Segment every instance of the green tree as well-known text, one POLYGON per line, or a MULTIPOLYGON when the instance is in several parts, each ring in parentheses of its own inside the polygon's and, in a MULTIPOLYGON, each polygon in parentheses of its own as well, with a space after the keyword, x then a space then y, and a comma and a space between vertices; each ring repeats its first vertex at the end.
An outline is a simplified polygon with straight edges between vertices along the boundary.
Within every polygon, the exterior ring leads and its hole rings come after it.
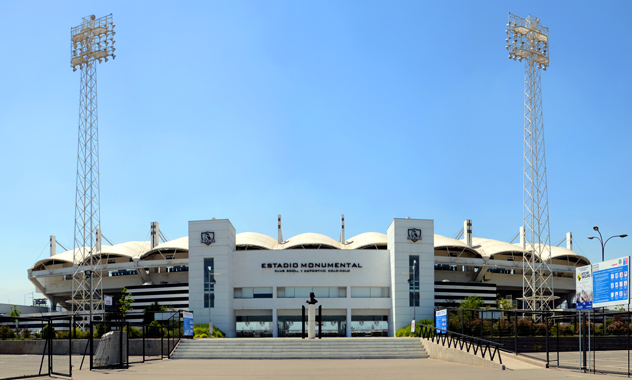
POLYGON ((464 309, 471 309, 478 310, 482 309, 484 304, 484 300, 482 298, 474 296, 468 296, 464 301, 460 303, 459 308, 464 309))
POLYGON ((496 305, 498 309, 506 310, 510 310, 514 308, 513 307, 511 301, 501 297, 500 294, 497 294, 497 296, 496 305))
POLYGON ((17 309, 17 305, 14 305, 10 307, 10 311, 11 310, 8 314, 9 317, 11 317, 15 318, 14 321, 16 325, 16 329, 18 329, 18 319, 16 318, 20 317, 21 313, 21 311, 17 309))
POLYGON ((132 309, 132 308, 131 304, 135 301, 131 293, 127 291, 127 288, 124 288, 121 293, 121 297, 119 300, 120 305, 119 310, 121 314, 123 320, 124 320, 126 316, 128 311, 132 309))
POLYGON ((154 302, 154 303, 150 305, 145 308, 145 312, 143 320, 143 324, 149 325, 153 320, 154 322, 154 313, 157 312, 162 312, 167 311, 167 307, 162 305, 159 305, 157 301, 154 302))

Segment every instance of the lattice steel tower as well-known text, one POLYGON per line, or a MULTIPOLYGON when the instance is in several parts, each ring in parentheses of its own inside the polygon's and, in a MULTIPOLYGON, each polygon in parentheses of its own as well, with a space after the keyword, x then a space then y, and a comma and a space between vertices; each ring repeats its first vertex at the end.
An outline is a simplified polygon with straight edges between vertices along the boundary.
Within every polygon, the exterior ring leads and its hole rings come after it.
POLYGON ((524 308, 530 310, 551 310, 554 298, 553 277, 548 265, 551 259, 546 164, 542 109, 540 69, 546 70, 549 64, 548 28, 542 26, 538 18, 530 16, 526 19, 510 14, 506 32, 508 36, 506 40, 510 59, 521 61, 525 59, 524 110, 524 147, 523 170, 523 248, 525 255, 523 262, 523 296, 524 308))
POLYGON ((74 243, 74 267, 72 291, 72 303, 79 318, 79 323, 85 328, 86 316, 102 313, 102 290, 101 273, 96 269, 101 263, 100 256, 95 257, 91 254, 99 252, 101 247, 100 225, 99 164, 97 94, 97 79, 96 62, 108 61, 109 57, 115 58, 113 22, 111 14, 97 19, 92 15, 84 18, 80 25, 71 29, 71 66, 75 72, 79 66, 81 73, 79 122, 74 243))

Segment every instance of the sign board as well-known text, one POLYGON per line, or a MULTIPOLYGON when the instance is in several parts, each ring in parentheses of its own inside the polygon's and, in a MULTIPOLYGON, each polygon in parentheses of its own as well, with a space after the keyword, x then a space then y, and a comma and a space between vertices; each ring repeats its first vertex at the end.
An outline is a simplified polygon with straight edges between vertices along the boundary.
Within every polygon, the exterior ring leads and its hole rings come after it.
POLYGON ((593 287, 593 308, 620 305, 625 304, 629 304, 630 295, 629 294, 629 272, 630 256, 602 262, 592 265, 593 287))
POLYGON ((582 266, 583 267, 576 268, 576 311, 591 310, 593 307, 593 286, 592 265, 582 266))
POLYGON ((113 302, 113 297, 111 296, 105 295, 104 298, 104 302, 106 306, 112 306, 113 302))
POLYGON ((436 333, 438 334, 442 334, 446 332, 447 330, 447 309, 442 309, 444 310, 439 310, 435 312, 435 321, 436 333))
POLYGON ((411 333, 415 334, 416 332, 415 324, 415 320, 413 319, 411 323, 411 333))
POLYGON ((183 312, 183 321, 184 327, 183 336, 193 336, 194 334, 194 330, 193 313, 191 312, 183 312))

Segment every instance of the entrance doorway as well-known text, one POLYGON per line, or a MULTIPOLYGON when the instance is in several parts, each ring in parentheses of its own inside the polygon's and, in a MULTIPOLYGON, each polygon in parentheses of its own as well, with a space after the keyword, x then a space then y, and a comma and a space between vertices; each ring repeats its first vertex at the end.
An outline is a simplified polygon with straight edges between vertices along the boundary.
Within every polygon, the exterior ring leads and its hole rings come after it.
MULTIPOLYGON (((347 325, 346 316, 326 315, 322 315, 322 334, 323 337, 346 337, 346 327, 347 325)), ((278 337, 301 337, 302 333, 302 316, 298 315, 299 316, 278 316, 278 337)), ((306 320, 305 330, 307 335, 308 325, 306 320)), ((318 334, 318 326, 316 326, 316 331, 318 334)))

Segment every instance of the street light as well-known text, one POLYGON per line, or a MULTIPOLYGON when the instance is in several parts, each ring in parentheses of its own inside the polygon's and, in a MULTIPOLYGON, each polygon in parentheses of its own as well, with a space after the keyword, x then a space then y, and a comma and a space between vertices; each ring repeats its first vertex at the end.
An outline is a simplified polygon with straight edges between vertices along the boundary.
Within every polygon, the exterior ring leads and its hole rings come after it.
POLYGON ((597 239, 600 241, 602 249, 602 262, 604 261, 605 253, 605 247, 608 241, 613 238, 616 237, 624 238, 628 236, 627 234, 618 235, 614 235, 610 237, 604 241, 601 233, 598 226, 594 226, 593 229, 599 233, 599 237, 593 236, 589 236, 588 239, 597 239))
POLYGON ((208 284, 207 295, 208 299, 209 321, 209 337, 210 339, 213 333, 213 326, 211 318, 211 309, 212 305, 211 294, 211 286, 213 286, 216 282, 214 278, 211 278, 212 274, 212 266, 208 266, 207 268, 208 284))
MULTIPOLYGON (((413 276, 412 281, 409 277, 408 282, 408 283, 413 285, 413 313, 414 311, 413 321, 417 322, 416 321, 416 309, 417 293, 416 274, 416 260, 413 260, 413 276)), ((416 327, 414 332, 413 330, 413 336, 416 332, 416 327)), ((411 323, 411 331, 412 329, 413 325, 411 323)))

